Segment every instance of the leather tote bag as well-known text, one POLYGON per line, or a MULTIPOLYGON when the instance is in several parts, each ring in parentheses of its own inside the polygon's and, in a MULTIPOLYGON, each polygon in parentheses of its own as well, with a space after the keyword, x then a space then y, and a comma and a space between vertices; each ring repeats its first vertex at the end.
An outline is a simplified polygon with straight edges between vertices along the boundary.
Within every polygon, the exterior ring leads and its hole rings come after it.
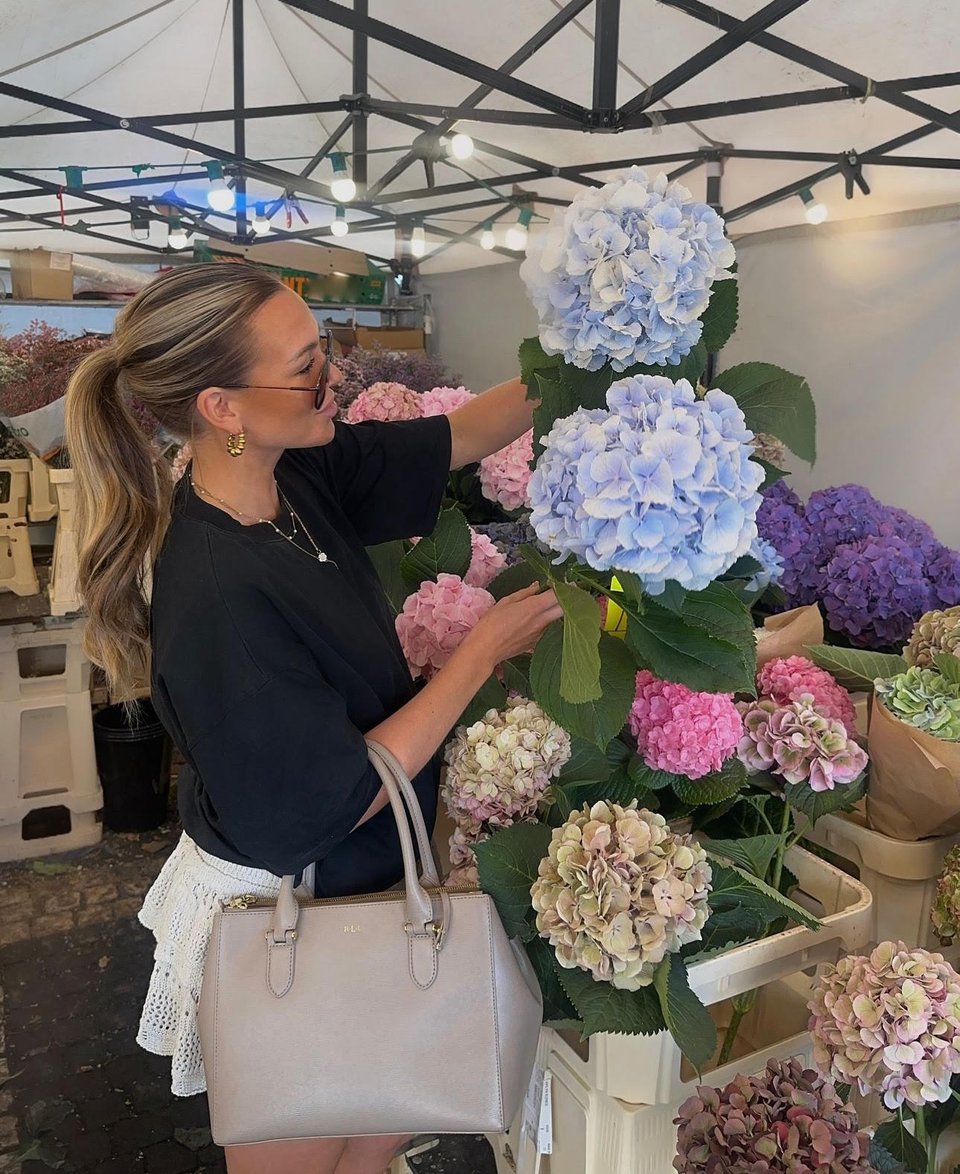
POLYGON ((289 1139, 410 1133, 477 1133, 506 1131, 519 1110, 534 1062, 543 1009, 539 984, 522 946, 508 939, 491 898, 479 890, 442 887, 418 801, 402 768, 384 747, 368 741, 368 754, 386 789, 402 846, 406 890, 344 898, 303 901, 295 896, 292 876, 284 876, 276 904, 253 898, 235 898, 217 912, 205 964, 199 1008, 199 1026, 214 1142, 225 1145, 289 1139), (419 846, 422 874, 418 879, 410 824, 419 846))

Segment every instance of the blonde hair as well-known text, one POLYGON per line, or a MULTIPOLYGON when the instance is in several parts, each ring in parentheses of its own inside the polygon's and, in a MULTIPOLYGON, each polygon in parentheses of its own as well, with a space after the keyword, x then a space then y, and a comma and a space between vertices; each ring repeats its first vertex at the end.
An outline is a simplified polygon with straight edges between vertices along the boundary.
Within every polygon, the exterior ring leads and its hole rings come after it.
POLYGON ((243 384, 253 359, 250 317, 284 286, 276 277, 246 264, 215 263, 182 267, 163 275, 138 294, 118 313, 111 343, 85 358, 72 376, 66 394, 66 437, 77 486, 77 531, 80 597, 88 615, 85 642, 89 657, 104 669, 113 691, 123 697, 149 673, 150 627, 144 577, 158 555, 169 523, 173 479, 135 422, 125 401, 125 392, 138 397, 174 437, 184 441, 193 434, 197 394, 207 387, 243 384))

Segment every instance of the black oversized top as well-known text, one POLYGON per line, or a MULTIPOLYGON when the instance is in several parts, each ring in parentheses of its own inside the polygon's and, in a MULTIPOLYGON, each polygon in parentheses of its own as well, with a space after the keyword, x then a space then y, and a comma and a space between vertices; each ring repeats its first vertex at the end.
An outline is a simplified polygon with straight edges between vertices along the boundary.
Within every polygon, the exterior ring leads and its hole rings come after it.
MULTIPOLYGON (((294 547, 266 523, 246 527, 197 496, 184 476, 175 495, 172 521, 155 569, 152 602, 152 697, 158 713, 187 762, 178 780, 179 809, 185 831, 202 849, 227 861, 283 875, 317 862, 316 895, 344 895, 387 888, 403 876, 399 840, 389 806, 351 832, 380 789, 380 780, 368 762, 362 735, 412 698, 415 689, 397 638, 387 601, 363 546, 433 531, 450 467, 451 435, 446 416, 396 423, 337 424, 334 439, 322 448, 286 451, 275 470, 278 483, 311 535, 332 561, 324 563, 294 547)), ((429 828, 436 815, 438 768, 435 760, 413 780, 429 828)), ((289 534, 289 517, 277 522, 289 534)))

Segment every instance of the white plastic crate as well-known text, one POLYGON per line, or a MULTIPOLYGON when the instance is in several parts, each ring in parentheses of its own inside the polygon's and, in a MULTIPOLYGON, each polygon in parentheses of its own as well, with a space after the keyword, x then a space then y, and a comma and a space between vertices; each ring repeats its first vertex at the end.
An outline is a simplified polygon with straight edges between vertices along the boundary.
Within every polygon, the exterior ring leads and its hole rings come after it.
MULTIPOLYGON (((786 863, 797 877, 801 891, 796 899, 824 920, 820 929, 791 928, 765 939, 741 945, 689 967, 690 987, 708 1006, 836 959, 843 953, 857 949, 870 940, 872 930, 871 895, 865 885, 803 849, 793 848, 787 854, 786 863)), ((574 1032, 557 1037, 557 1053, 586 1086, 632 1104, 663 1104, 675 1102, 684 1083, 679 1049, 668 1032, 649 1037, 600 1033, 579 1044, 574 1032)))
POLYGON ((0 591, 8 590, 20 596, 29 596, 39 593, 39 584, 33 562, 27 519, 0 519, 0 591))
POLYGON ((59 514, 53 556, 49 593, 51 612, 55 617, 77 612, 82 608, 78 593, 78 554, 74 529, 76 490, 73 469, 50 469, 50 479, 57 497, 59 514))
MULTIPOLYGON (((800 1057, 805 1064, 812 1064, 812 1044, 806 1028, 808 983, 795 980, 768 984, 759 995, 756 1007, 742 1023, 734 1060, 700 1080, 693 1077, 676 1088, 676 1098, 668 1104, 642 1105, 628 1104, 589 1087, 560 1056, 559 1037, 548 1028, 543 1031, 536 1063, 552 1074, 552 1113, 553 1153, 541 1157, 540 1174, 668 1174, 676 1151, 676 1128, 672 1123, 682 1102, 695 1093, 698 1083, 722 1087, 740 1073, 756 1073, 763 1069, 770 1058, 800 1057)), ((533 1145, 522 1137, 522 1113, 507 1134, 489 1137, 496 1154, 498 1174, 533 1174, 537 1163, 533 1145)))
POLYGON ((17 460, 0 460, 0 518, 9 520, 26 519, 31 465, 29 458, 17 460))
POLYGON ((83 638, 86 620, 79 618, 67 621, 0 626, 0 703, 11 701, 89 691, 91 666, 83 650, 83 638))
POLYGON ((917 841, 899 841, 868 827, 862 806, 850 813, 822 817, 804 838, 832 853, 855 869, 855 873, 873 894, 873 925, 870 938, 877 941, 902 940, 910 947, 922 947, 943 952, 930 923, 930 911, 944 858, 949 850, 960 843, 960 834, 917 841))
POLYGON ((62 802, 52 802, 44 807, 34 809, 22 822, 6 825, 0 824, 0 862, 30 859, 61 853, 98 844, 102 838, 103 828, 100 809, 103 802, 97 802, 93 811, 75 810, 79 806, 93 805, 95 801, 68 799, 62 802), (31 823, 36 831, 43 819, 50 824, 50 834, 34 835, 30 833, 31 823))
POLYGON ((49 521, 55 517, 58 511, 57 499, 51 484, 49 466, 38 457, 30 456, 30 497, 28 511, 29 520, 34 523, 41 523, 49 521))

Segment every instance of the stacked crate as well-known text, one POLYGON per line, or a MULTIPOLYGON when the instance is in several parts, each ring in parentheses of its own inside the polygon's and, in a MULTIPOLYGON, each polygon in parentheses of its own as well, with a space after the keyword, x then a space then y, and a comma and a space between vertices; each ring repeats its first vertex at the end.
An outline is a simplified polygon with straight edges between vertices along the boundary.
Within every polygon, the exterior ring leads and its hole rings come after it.
POLYGON ((88 846, 100 841, 102 798, 95 759, 90 688, 90 663, 82 649, 84 619, 0 626, 0 861, 24 859, 88 846))
POLYGON ((20 596, 36 595, 39 587, 32 556, 27 518, 31 467, 30 459, 17 460, 0 460, 0 591, 9 590, 20 596))

